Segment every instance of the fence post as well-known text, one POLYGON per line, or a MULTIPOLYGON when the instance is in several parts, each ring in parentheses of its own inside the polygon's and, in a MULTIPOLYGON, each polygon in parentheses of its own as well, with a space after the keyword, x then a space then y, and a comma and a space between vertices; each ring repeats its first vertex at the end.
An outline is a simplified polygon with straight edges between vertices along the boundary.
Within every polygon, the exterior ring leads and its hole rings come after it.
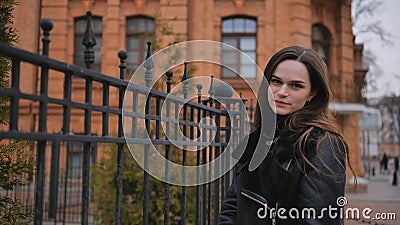
MULTIPOLYGON (((186 181, 186 172, 185 168, 187 161, 187 148, 184 144, 183 148, 182 165, 183 165, 182 174, 182 183, 184 184, 182 187, 182 198, 181 202, 182 208, 182 213, 181 224, 185 225, 186 223, 186 185, 185 187, 186 181)), ((184 71, 181 82, 183 83, 182 94, 183 92, 183 98, 186 100, 188 96, 188 85, 189 79, 188 81, 187 66, 187 62, 184 62, 184 71)), ((187 136, 187 124, 186 126, 187 120, 187 105, 183 103, 183 120, 185 123, 183 126, 182 130, 183 136, 183 140, 185 140, 187 136)))
POLYGON ((249 107, 250 113, 250 118, 251 122, 250 120, 251 124, 253 120, 253 114, 254 110, 253 103, 253 98, 251 98, 250 101, 250 109, 249 107))
POLYGON ((60 142, 58 141, 53 141, 52 144, 51 162, 50 179, 50 186, 49 207, 49 213, 48 217, 56 220, 57 211, 58 203, 58 183, 59 175, 60 155, 60 142))
MULTIPOLYGON (((221 139, 220 135, 221 129, 221 115, 218 111, 215 116, 216 133, 215 134, 215 142, 218 146, 215 146, 214 158, 215 162, 214 170, 214 174, 218 174, 221 173, 221 160, 219 157, 222 149, 220 145, 217 144, 221 144, 220 139, 221 139)), ((214 180, 214 223, 216 223, 218 219, 219 212, 220 192, 220 182, 221 178, 217 178, 219 179, 214 180)), ((221 108, 221 103, 219 100, 215 101, 215 108, 218 110, 222 109, 221 108)), ((217 92, 215 93, 216 97, 218 97, 217 92)))
MULTIPOLYGON (((208 194, 207 198, 208 204, 208 210, 207 214, 208 222, 209 225, 211 224, 211 219, 212 199, 212 187, 211 183, 209 183, 207 184, 208 188, 208 194)), ((209 97, 209 106, 212 107, 213 107, 214 99, 214 94, 215 94, 213 81, 214 77, 214 76, 211 75, 211 79, 210 86, 208 91, 209 97)), ((211 146, 210 145, 208 154, 209 158, 208 161, 209 159, 208 177, 211 179, 212 175, 212 169, 213 169, 210 162, 212 161, 212 159, 213 147, 211 146)), ((211 120, 212 122, 213 113, 211 110, 209 113, 210 119, 210 124, 209 122, 210 127, 212 124, 211 120)), ((210 140, 212 140, 212 131, 210 131, 209 141, 210 140)))
POLYGON ((247 113, 247 107, 245 105, 247 100, 242 98, 242 92, 239 93, 240 97, 241 101, 242 101, 243 105, 244 108, 242 110, 240 103, 238 107, 239 112, 240 110, 239 119, 240 126, 239 133, 239 139, 240 139, 244 136, 244 132, 245 132, 243 124, 244 124, 245 117, 245 113, 247 113))
MULTIPOLYGON (((117 168, 117 180, 116 203, 116 225, 122 225, 122 204, 123 184, 123 180, 124 158, 124 144, 118 143, 117 168)), ((125 92, 125 88, 120 87, 119 92, 119 108, 121 112, 118 117, 118 137, 121 138, 124 136, 123 131, 123 120, 122 116, 123 100, 125 92)), ((125 62, 127 58, 127 52, 121 50, 118 54, 120 61, 119 70, 120 68, 120 79, 123 80, 125 76, 125 71, 126 67, 125 62)))
MULTIPOLYGON (((201 221, 200 220, 200 209, 201 211, 200 204, 200 186, 201 185, 196 185, 196 217, 195 215, 196 220, 195 225, 199 225, 201 221)), ((196 162, 197 168, 197 184, 200 182, 200 174, 201 172, 199 168, 200 163, 201 159, 200 156, 201 158, 200 150, 203 148, 199 146, 197 148, 196 162)), ((196 85, 197 90, 197 94, 198 98, 197 101, 200 105, 201 101, 202 91, 203 86, 200 83, 196 85)), ((201 118, 201 110, 202 109, 198 108, 197 113, 197 124, 200 124, 201 118)), ((200 129, 200 125, 197 129, 197 138, 200 139, 201 127, 200 129)))
MULTIPOLYGON (((45 155, 46 141, 37 141, 37 160, 36 181, 35 190, 36 188, 35 197, 34 224, 37 225, 42 224, 43 218, 44 194, 45 168, 45 155)), ((43 97, 39 104, 39 132, 46 132, 47 120, 47 108, 48 86, 48 67, 43 64, 41 72, 40 91, 40 95, 43 97)), ((49 45, 50 39, 49 37, 50 31, 53 27, 53 22, 49 19, 46 18, 41 20, 40 25, 43 31, 43 36, 42 40, 43 46, 43 55, 48 57, 49 51, 49 45)))
MULTIPOLYGON (((148 225, 149 221, 149 175, 147 171, 149 167, 149 156, 150 144, 144 144, 144 167, 143 190, 143 224, 148 225)), ((151 56, 151 43, 149 40, 147 43, 148 47, 146 57, 144 64, 145 70, 146 68, 145 75, 146 87, 150 88, 152 81, 152 70, 154 66, 151 56)), ((151 93, 149 93, 146 100, 145 111, 145 115, 149 115, 151 113, 150 109, 151 99, 151 93)), ((150 119, 145 119, 146 132, 151 138, 150 129, 150 119)))
MULTIPOLYGON (((166 182, 164 188, 164 225, 168 225, 169 223, 169 207, 170 203, 169 194, 170 190, 169 187, 170 187, 168 182, 166 182)), ((165 147, 165 156, 166 160, 165 169, 165 179, 168 180, 169 178, 169 167, 168 165, 170 153, 170 146, 168 143, 165 147)), ((171 90, 172 81, 173 73, 170 69, 166 72, 167 80, 166 82, 167 86, 167 94, 169 94, 171 90)), ((168 100, 165 102, 166 106, 166 118, 169 119, 170 117, 170 103, 168 100)), ((166 125, 166 139, 170 138, 170 124, 167 120, 166 125)))
MULTIPOLYGON (((232 138, 231 140, 232 129, 234 129, 232 122, 236 120, 235 119, 236 115, 232 112, 234 107, 234 101, 228 101, 226 105, 226 108, 229 113, 228 114, 225 118, 226 118, 225 123, 225 128, 226 130, 224 143, 230 143, 230 141, 234 141, 236 139, 232 138)), ((224 196, 223 194, 224 197, 230 185, 230 172, 229 172, 224 175, 224 183, 223 190, 224 196)), ((223 162, 224 168, 229 168, 231 164, 230 160, 231 161, 230 157, 226 157, 224 164, 223 162)), ((224 149, 226 150, 230 150, 231 146, 230 148, 228 145, 225 147, 230 149, 224 149)))
MULTIPOLYGON (((18 125, 19 105, 19 98, 15 95, 11 97, 10 96, 9 119, 9 130, 12 131, 18 131, 18 125)), ((18 93, 20 92, 20 61, 15 59, 12 59, 12 63, 11 88, 12 89, 18 93)))
MULTIPOLYGON (((81 214, 82 218, 82 225, 87 225, 88 223, 89 199, 90 198, 89 193, 90 167, 90 154, 92 142, 85 142, 83 152, 82 181, 82 210, 81 214)), ((85 33, 81 43, 86 47, 85 50, 84 55, 86 67, 87 69, 91 69, 91 66, 94 62, 95 58, 93 48, 96 44, 96 42, 92 28, 91 19, 92 12, 88 11, 86 15, 87 15, 87 25, 85 33)), ((85 77, 85 104, 87 105, 87 109, 85 109, 84 122, 84 135, 91 135, 91 129, 92 107, 92 79, 89 77, 85 77)))

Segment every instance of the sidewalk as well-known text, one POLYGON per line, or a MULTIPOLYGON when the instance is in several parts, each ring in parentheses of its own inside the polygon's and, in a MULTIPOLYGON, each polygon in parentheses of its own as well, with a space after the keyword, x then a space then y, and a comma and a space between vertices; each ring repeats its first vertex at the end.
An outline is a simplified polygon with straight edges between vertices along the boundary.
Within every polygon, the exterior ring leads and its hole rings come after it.
POLYGON ((368 188, 366 193, 350 193, 346 194, 347 202, 348 200, 347 208, 358 208, 360 211, 360 217, 358 220, 354 219, 345 219, 345 225, 359 225, 364 224, 387 225, 400 225, 400 176, 398 173, 398 186, 393 186, 392 183, 393 175, 384 175, 378 174, 371 177, 368 181, 368 188), (363 218, 362 211, 367 208, 372 209, 369 214, 370 218, 363 218))

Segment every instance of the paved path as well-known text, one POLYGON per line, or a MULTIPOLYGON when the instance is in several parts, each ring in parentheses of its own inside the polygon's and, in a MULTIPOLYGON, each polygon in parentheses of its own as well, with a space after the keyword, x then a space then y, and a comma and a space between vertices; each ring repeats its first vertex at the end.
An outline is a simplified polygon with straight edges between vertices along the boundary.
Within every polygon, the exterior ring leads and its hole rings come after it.
POLYGON ((400 225, 400 179, 397 186, 392 186, 392 175, 377 175, 372 177, 368 181, 368 189, 366 193, 348 193, 346 196, 348 203, 347 208, 357 208, 360 212, 360 217, 358 220, 354 219, 344 219, 344 225, 361 225, 365 224, 382 225, 400 225), (372 211, 368 214, 371 218, 364 218, 362 215, 362 210, 368 211, 368 207, 372 211))

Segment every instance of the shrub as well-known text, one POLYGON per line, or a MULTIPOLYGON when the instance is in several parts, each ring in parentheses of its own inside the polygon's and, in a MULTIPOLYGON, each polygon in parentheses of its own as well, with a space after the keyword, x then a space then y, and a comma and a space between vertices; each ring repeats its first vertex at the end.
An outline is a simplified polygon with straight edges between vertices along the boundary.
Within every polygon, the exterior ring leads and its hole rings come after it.
MULTIPOLYGON (((113 147, 105 153, 105 155, 94 164, 92 168, 92 173, 91 186, 95 211, 95 220, 102 224, 111 224, 115 223, 116 188, 117 186, 116 180, 117 170, 117 147, 113 147)), ((143 170, 135 161, 129 151, 125 149, 123 180, 122 218, 122 224, 142 224, 143 188, 143 170)), ((163 224, 164 218, 164 188, 165 183, 158 180, 150 176, 149 187, 149 224, 163 224)), ((170 224, 180 224, 181 216, 181 207, 182 187, 178 186, 170 185, 170 199, 169 216, 170 224)), ((187 217, 187 224, 194 224, 195 218, 195 187, 186 187, 187 195, 187 217)), ((176 154, 175 157, 180 157, 180 154, 176 154)))

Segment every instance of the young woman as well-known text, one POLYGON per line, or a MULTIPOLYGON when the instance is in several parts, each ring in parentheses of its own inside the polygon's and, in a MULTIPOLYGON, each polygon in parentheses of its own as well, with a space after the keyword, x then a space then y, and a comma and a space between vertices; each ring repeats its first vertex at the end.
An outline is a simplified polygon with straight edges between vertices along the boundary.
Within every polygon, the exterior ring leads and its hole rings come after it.
POLYGON ((276 130, 272 144, 267 155, 260 165, 253 170, 249 170, 249 164, 253 156, 257 143, 268 143, 263 134, 260 104, 257 105, 253 127, 247 143, 239 145, 243 153, 235 167, 233 182, 224 199, 218 221, 219 225, 297 224, 342 224, 341 199, 344 195, 346 176, 345 177, 346 165, 349 161, 348 147, 343 137, 339 132, 333 117, 329 111, 328 106, 331 99, 331 92, 328 82, 328 74, 326 65, 314 50, 297 46, 291 46, 281 50, 272 57, 265 68, 264 75, 269 85, 273 96, 268 97, 268 91, 263 89, 259 91, 258 102, 269 101, 275 102, 272 107, 277 116, 276 130))

